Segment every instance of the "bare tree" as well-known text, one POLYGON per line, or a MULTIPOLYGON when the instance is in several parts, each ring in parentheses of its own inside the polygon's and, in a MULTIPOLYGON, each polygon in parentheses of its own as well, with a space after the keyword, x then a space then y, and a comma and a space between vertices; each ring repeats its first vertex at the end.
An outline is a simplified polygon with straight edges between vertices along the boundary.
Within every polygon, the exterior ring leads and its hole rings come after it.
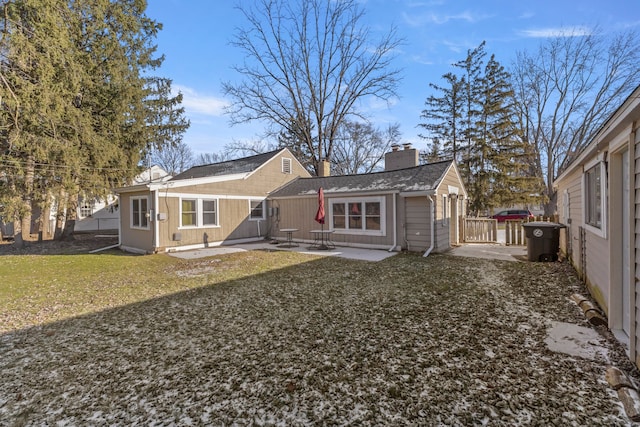
POLYGON ((566 34, 550 39, 539 47, 535 53, 519 52, 512 71, 513 82, 520 111, 520 120, 527 140, 536 150, 535 172, 545 180, 547 201, 544 212, 549 214, 556 210, 556 193, 553 187, 553 181, 562 170, 593 138, 601 125, 640 82, 640 55, 638 35, 632 31, 607 37, 599 34, 584 35, 566 34))
POLYGON ((176 175, 184 171, 193 165, 193 155, 190 147, 185 142, 180 142, 173 145, 168 145, 159 150, 153 151, 149 158, 150 163, 160 166, 171 175, 176 175))
POLYGON ((339 175, 367 173, 377 170, 386 153, 391 145, 400 141, 399 124, 389 125, 387 129, 381 130, 368 123, 346 121, 341 127, 338 136, 334 144, 334 157, 332 163, 332 167, 335 173, 339 175))
POLYGON ((245 78, 239 83, 224 82, 223 90, 234 101, 227 111, 233 124, 262 119, 270 126, 274 137, 284 129, 292 133, 305 145, 316 173, 320 160, 331 160, 340 125, 347 119, 364 118, 364 113, 358 110, 359 103, 371 97, 387 101, 397 96, 396 90, 400 77, 400 70, 390 68, 396 48, 402 43, 394 27, 376 42, 370 29, 360 24, 364 13, 357 0, 330 1, 326 0, 257 0, 256 6, 238 7, 248 21, 248 27, 238 30, 232 41, 233 45, 243 51, 247 60, 234 68, 245 78))

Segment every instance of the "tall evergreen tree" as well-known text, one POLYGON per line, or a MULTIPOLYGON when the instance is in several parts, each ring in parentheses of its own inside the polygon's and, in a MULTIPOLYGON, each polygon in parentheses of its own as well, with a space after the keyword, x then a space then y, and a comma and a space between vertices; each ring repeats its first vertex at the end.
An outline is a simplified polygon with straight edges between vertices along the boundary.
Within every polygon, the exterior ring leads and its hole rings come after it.
POLYGON ((475 49, 468 51, 465 59, 454 64, 461 72, 461 76, 449 72, 442 77, 450 85, 442 87, 431 84, 431 88, 440 92, 441 96, 432 95, 427 98, 426 107, 421 116, 426 122, 419 125, 428 131, 423 137, 432 139, 431 151, 423 157, 433 160, 452 153, 460 165, 461 172, 470 197, 469 204, 470 212, 481 213, 499 205, 509 205, 517 203, 531 203, 531 195, 540 192, 540 180, 530 175, 531 148, 524 138, 520 127, 509 75, 493 54, 485 64, 485 59, 484 42, 475 49))
POLYGON ((493 54, 483 69, 482 88, 478 102, 479 107, 477 127, 470 159, 471 170, 473 175, 470 207, 472 211, 482 212, 503 204, 512 204, 517 200, 521 202, 530 202, 530 197, 538 180, 524 174, 527 169, 527 155, 526 144, 522 137, 522 133, 518 125, 513 89, 510 84, 510 75, 496 60, 493 54))
POLYGON ((11 217, 21 219, 22 233, 29 234, 31 210, 36 198, 44 204, 55 193, 58 197, 58 211, 67 211, 66 235, 73 231, 79 194, 94 196, 104 195, 110 187, 124 183, 138 172, 138 164, 148 147, 174 143, 189 124, 182 117, 184 111, 179 106, 181 98, 170 95, 170 81, 148 76, 162 61, 162 57, 155 57, 156 46, 152 43, 161 25, 145 16, 146 2, 141 0, 7 0, 2 6, 0 50, 0 93, 3 103, 1 111, 0 160, 3 165, 9 165, 0 197, 0 202, 9 208, 11 217))
POLYGON ((460 153, 460 144, 463 139, 461 134, 463 105, 462 91, 466 84, 465 80, 452 73, 446 73, 442 77, 448 85, 440 86, 432 83, 428 85, 434 90, 441 94, 440 96, 430 95, 425 102, 426 108, 422 113, 420 117, 426 121, 418 125, 427 131, 426 135, 419 135, 424 138, 429 139, 432 146, 431 154, 437 153, 441 158, 455 158, 459 163, 462 159, 460 153))
POLYGON ((461 145, 462 153, 461 172, 465 181, 465 185, 470 186, 472 174, 471 167, 471 160, 473 148, 473 143, 476 136, 476 122, 480 112, 479 99, 481 91, 483 75, 482 77, 484 58, 486 54, 484 48, 486 43, 483 41, 479 46, 472 50, 468 50, 466 58, 454 64, 455 67, 462 70, 464 82, 462 86, 461 96, 463 101, 462 122, 461 133, 463 137, 463 142, 461 145))

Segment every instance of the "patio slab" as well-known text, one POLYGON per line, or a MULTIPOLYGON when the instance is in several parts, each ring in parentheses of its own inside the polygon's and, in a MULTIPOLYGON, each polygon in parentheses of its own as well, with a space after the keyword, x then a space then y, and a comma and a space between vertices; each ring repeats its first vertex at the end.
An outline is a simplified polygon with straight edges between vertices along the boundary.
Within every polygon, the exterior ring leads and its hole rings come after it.
POLYGON ((519 261, 526 260, 527 254, 527 249, 523 246, 508 246, 500 244, 490 244, 471 243, 467 244, 464 244, 453 249, 450 254, 456 256, 509 261, 519 261))
POLYGON ((395 255, 399 252, 380 250, 338 246, 334 249, 330 250, 317 250, 309 249, 307 244, 301 242, 299 247, 285 247, 282 245, 276 245, 264 242, 253 243, 224 246, 219 246, 194 250, 168 253, 172 256, 185 259, 193 259, 213 256, 231 253, 242 252, 254 250, 280 250, 293 251, 310 255, 325 256, 331 256, 349 259, 360 260, 374 262, 380 261, 395 255))

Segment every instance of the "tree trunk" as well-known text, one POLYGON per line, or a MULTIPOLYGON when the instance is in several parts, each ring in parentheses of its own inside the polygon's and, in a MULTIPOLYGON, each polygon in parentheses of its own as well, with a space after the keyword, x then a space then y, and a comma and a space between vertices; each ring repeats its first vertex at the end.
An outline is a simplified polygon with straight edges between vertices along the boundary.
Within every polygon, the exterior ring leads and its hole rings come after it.
POLYGON ((19 219, 17 219, 13 221, 14 233, 14 246, 17 248, 23 248, 24 246, 24 241, 22 235, 22 221, 19 219))
POLYGON ((23 212, 21 228, 21 236, 23 240, 31 240, 31 235, 32 205, 33 197, 35 160, 34 160, 33 156, 28 156, 26 163, 25 176, 25 193, 23 199, 23 212))
POLYGON ((60 192, 57 197, 56 219, 55 228, 53 239, 56 240, 61 240, 62 238, 64 224, 65 220, 65 216, 66 196, 64 190, 60 190, 60 192))
POLYGON ((62 233, 61 240, 74 240, 74 229, 77 218, 78 197, 76 193, 75 195, 69 195, 66 206, 66 215, 64 227, 62 233))

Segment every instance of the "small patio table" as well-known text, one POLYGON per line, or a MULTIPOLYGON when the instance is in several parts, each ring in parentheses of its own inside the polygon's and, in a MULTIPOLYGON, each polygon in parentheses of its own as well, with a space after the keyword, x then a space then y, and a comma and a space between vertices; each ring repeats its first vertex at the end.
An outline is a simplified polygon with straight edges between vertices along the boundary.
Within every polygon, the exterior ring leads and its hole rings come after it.
POLYGON ((331 235, 333 234, 334 230, 325 230, 311 230, 310 233, 312 233, 314 240, 313 244, 311 246, 312 249, 325 250, 335 249, 335 245, 331 239, 331 235))
POLYGON ((278 246, 283 247, 291 248, 300 246, 297 243, 293 242, 292 235, 293 233, 298 231, 300 229, 294 228, 286 228, 284 229, 280 229, 280 232, 282 232, 286 233, 286 243, 281 244, 278 246))

